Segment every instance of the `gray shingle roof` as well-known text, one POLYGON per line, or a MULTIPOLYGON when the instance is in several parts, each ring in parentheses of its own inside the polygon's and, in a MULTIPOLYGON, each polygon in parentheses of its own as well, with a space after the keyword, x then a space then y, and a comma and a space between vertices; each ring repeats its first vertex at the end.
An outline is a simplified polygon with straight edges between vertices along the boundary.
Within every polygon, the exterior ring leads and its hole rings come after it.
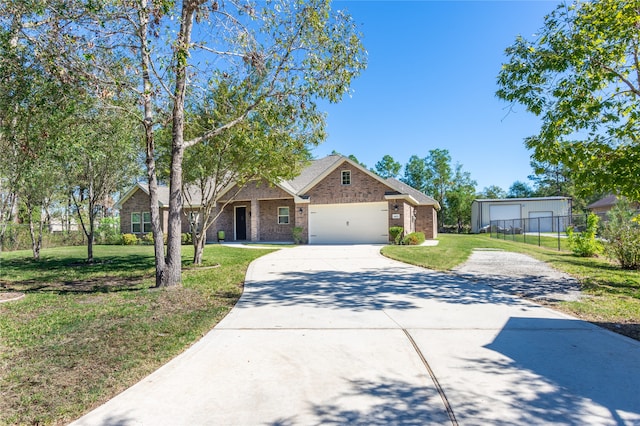
POLYGON ((301 173, 298 176, 291 180, 285 181, 295 192, 296 195, 302 195, 298 192, 306 187, 326 171, 344 160, 345 158, 339 155, 330 155, 320 159, 312 160, 308 166, 302 169, 301 173))
POLYGON ((439 208, 439 203, 434 199, 421 192, 410 186, 394 178, 389 178, 385 180, 390 186, 401 194, 406 194, 412 196, 419 204, 430 205, 438 205, 439 208))
POLYGON ((586 207, 590 209, 597 208, 601 208, 612 207, 617 203, 618 199, 616 195, 611 194, 607 196, 590 204, 586 207))
MULTIPOLYGON (((408 195, 420 205, 434 205, 440 207, 436 200, 400 181, 394 178, 383 179, 368 170, 354 163, 346 157, 339 155, 333 154, 326 157, 314 160, 304 167, 299 175, 293 179, 280 182, 280 187, 294 196, 303 196, 302 191, 311 185, 321 177, 328 173, 345 161, 355 165, 389 187, 389 192, 393 195, 408 195)), ((169 187, 165 186, 158 186, 158 193, 159 202, 161 206, 167 206, 169 203, 169 187)), ((197 187, 192 186, 187 188, 190 198, 190 204, 196 206, 201 202, 200 192, 197 187)), ((148 185, 145 183, 139 183, 136 185, 146 193, 149 194, 148 185)), ((117 203, 121 205, 136 187, 134 187, 117 203)))

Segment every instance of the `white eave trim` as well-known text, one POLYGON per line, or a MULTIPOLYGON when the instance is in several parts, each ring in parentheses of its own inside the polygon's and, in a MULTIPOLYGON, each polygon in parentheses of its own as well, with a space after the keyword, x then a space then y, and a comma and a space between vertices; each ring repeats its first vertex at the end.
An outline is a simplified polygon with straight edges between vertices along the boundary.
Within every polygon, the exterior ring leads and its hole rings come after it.
POLYGON ((390 194, 384 196, 385 200, 396 200, 400 199, 405 200, 415 205, 420 205, 420 204, 415 198, 408 194, 390 194))

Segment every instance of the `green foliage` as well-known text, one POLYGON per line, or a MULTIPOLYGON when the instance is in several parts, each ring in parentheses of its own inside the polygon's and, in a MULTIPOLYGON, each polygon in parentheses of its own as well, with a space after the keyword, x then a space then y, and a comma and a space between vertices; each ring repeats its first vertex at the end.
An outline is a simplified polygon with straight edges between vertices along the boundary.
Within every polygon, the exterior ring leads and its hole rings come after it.
POLYGON ((404 230, 404 228, 403 227, 399 227, 395 226, 397 227, 390 227, 389 232, 391 238, 394 244, 400 244, 404 230))
POLYGON ((420 245, 426 241, 424 233, 420 232, 414 232, 409 234, 408 234, 403 238, 402 243, 405 245, 420 245))
POLYGON ((393 159, 390 155, 384 155, 382 159, 375 164, 375 172, 381 177, 385 179, 390 178, 394 178, 398 175, 401 168, 401 164, 393 159))
POLYGON ((445 149, 432 149, 426 158, 421 158, 416 155, 411 156, 405 168, 404 177, 400 180, 434 198, 439 204, 441 209, 438 215, 438 226, 442 231, 445 223, 455 225, 459 232, 471 222, 471 204, 475 195, 476 182, 472 179, 469 173, 462 170, 462 165, 458 163, 452 168, 450 152, 445 149))
POLYGON ((140 240, 141 243, 145 245, 152 245, 154 244, 154 240, 153 233, 145 233, 140 240))
POLYGON ((97 241, 102 244, 122 244, 122 236, 120 233, 120 219, 117 217, 106 217, 101 219, 99 225, 96 229, 97 241))
MULTIPOLYGON (((18 225, 12 224, 7 226, 2 241, 0 241, 2 251, 13 251, 31 248, 31 239, 28 225, 18 225)), ((50 248, 64 246, 74 246, 86 244, 83 238, 83 233, 79 231, 63 232, 50 232, 45 228, 43 233, 42 248, 50 248)))
POLYGON ((595 214, 591 213, 588 216, 585 230, 580 233, 575 233, 573 227, 569 227, 567 230, 567 234, 570 248, 575 255, 583 257, 591 257, 601 252, 602 252, 602 244, 598 241, 596 237, 598 229, 599 217, 595 214))
POLYGON ((293 228, 292 233, 293 239, 295 244, 301 244, 304 242, 302 234, 303 232, 303 228, 301 227, 297 227, 297 226, 293 228))
POLYGON ((456 226, 457 233, 461 233, 467 226, 467 233, 470 229, 471 217, 471 207, 472 203, 475 198, 475 191, 476 181, 472 179, 469 172, 463 172, 461 164, 456 164, 455 171, 451 182, 446 194, 446 210, 440 214, 445 214, 445 221, 456 226))
POLYGON ((122 235, 122 244, 125 245, 136 245, 140 242, 139 241, 138 237, 134 234, 127 233, 122 235))
POLYGON ((181 244, 184 245, 192 245, 193 243, 192 234, 190 233, 182 233, 181 236, 181 244))
POLYGON ((491 186, 483 188, 483 189, 479 194, 478 192, 478 197, 482 198, 491 199, 501 199, 506 198, 507 194, 505 190, 500 187, 495 185, 491 185, 491 186))
POLYGON ((416 155, 412 155, 409 159, 408 163, 405 166, 403 178, 401 180, 408 185, 418 190, 426 193, 427 187, 427 182, 432 178, 432 174, 427 165, 427 160, 416 155))
POLYGON ((506 198, 528 198, 534 196, 534 192, 532 188, 526 183, 519 181, 515 181, 510 187, 507 194, 506 198))
POLYGON ((603 236, 605 240, 605 252, 607 256, 617 261, 623 269, 640 269, 640 216, 637 211, 631 208, 630 204, 626 199, 621 198, 608 214, 608 221, 605 226, 603 232, 603 236))
POLYGON ((527 148, 533 149, 533 158, 538 161, 565 165, 579 193, 586 195, 606 190, 628 196, 633 199, 640 199, 640 186, 636 183, 640 172, 640 150, 638 146, 637 135, 640 124, 640 83, 636 77, 640 71, 640 56, 638 52, 638 2, 606 0, 596 1, 576 1, 572 3, 562 3, 545 18, 544 26, 531 41, 520 37, 505 51, 509 61, 503 65, 498 77, 498 97, 510 102, 522 104, 531 112, 541 117, 542 125, 539 133, 526 139, 527 148))

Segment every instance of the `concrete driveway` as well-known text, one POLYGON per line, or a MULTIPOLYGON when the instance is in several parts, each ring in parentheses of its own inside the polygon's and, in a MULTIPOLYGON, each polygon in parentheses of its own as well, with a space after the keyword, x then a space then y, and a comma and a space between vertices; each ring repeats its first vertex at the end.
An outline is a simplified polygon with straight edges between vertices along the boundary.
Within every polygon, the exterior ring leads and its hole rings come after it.
POLYGON ((254 261, 248 272, 245 293, 230 314, 198 343, 153 374, 75 423, 81 425, 296 425, 345 424, 390 425, 460 424, 467 425, 565 424, 640 425, 640 343, 504 293, 485 284, 409 266, 381 257, 378 246, 302 246, 278 251, 254 261))

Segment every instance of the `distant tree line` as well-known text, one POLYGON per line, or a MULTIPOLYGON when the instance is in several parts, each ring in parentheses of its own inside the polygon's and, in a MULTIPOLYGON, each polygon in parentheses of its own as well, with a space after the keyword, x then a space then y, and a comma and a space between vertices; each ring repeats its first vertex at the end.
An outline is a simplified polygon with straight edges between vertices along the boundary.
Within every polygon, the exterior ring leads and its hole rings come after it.
MULTIPOLYGON (((441 232, 454 232, 461 233, 470 231, 471 215, 471 205, 474 199, 479 198, 491 199, 560 196, 572 197, 574 210, 581 211, 590 203, 605 195, 601 192, 592 194, 587 199, 577 192, 567 167, 531 160, 532 174, 527 177, 533 184, 516 180, 507 190, 493 184, 478 191, 476 182, 459 162, 454 163, 448 149, 432 149, 424 158, 413 154, 404 166, 389 155, 385 155, 370 170, 383 178, 396 178, 435 199, 442 206, 438 216, 438 227, 441 232)), ((351 160, 367 168, 366 164, 361 163, 355 155, 347 155, 351 160)))

